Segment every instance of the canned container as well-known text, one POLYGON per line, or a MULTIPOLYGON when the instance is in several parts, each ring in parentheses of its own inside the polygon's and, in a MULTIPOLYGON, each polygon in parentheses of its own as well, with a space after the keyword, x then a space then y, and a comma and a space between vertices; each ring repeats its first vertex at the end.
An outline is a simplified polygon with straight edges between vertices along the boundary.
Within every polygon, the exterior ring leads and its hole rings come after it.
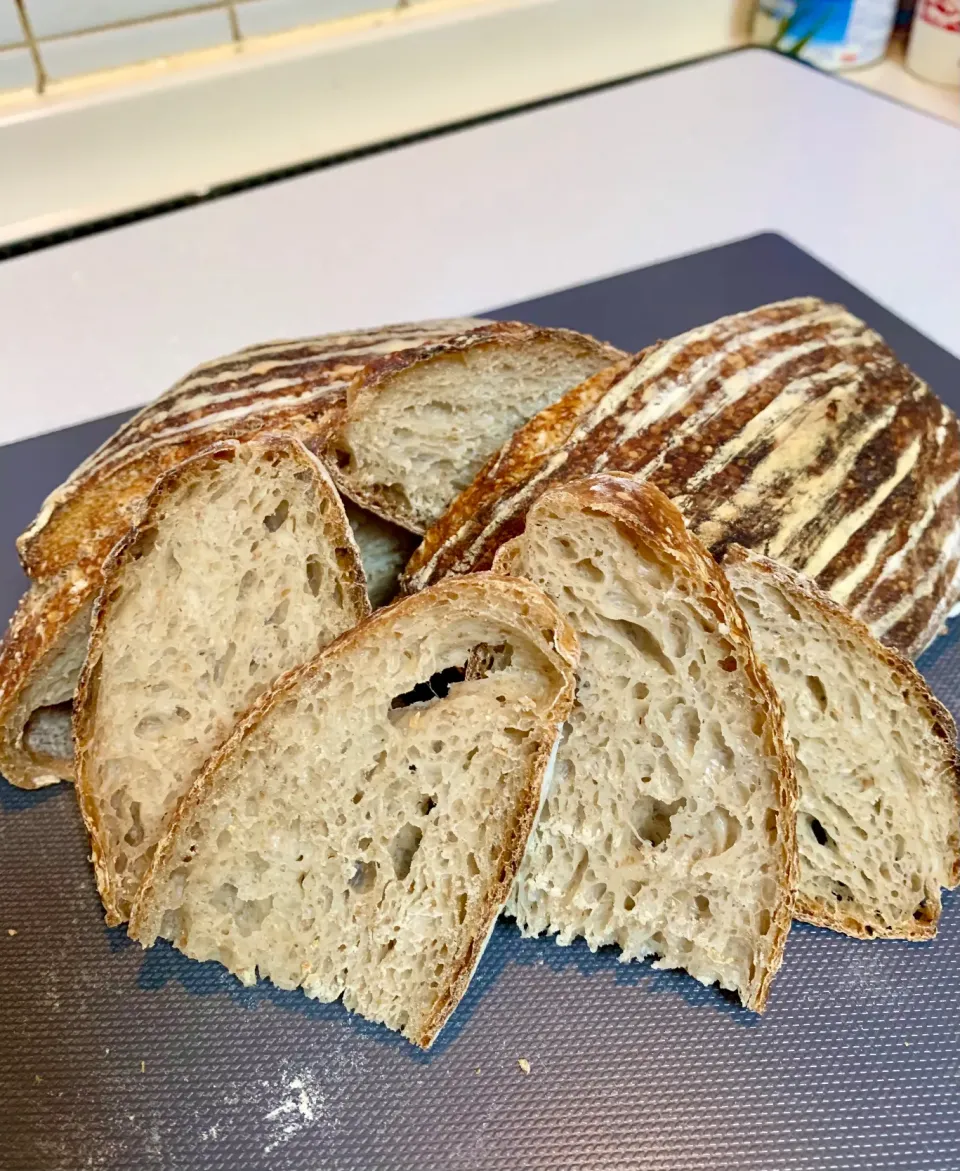
POLYGON ((908 46, 906 65, 910 71, 922 79, 943 85, 960 86, 960 0, 918 0, 908 46))
POLYGON ((897 15, 898 0, 760 0, 754 19, 753 36, 755 43, 765 44, 827 70, 836 71, 866 66, 882 59, 886 51, 897 15))

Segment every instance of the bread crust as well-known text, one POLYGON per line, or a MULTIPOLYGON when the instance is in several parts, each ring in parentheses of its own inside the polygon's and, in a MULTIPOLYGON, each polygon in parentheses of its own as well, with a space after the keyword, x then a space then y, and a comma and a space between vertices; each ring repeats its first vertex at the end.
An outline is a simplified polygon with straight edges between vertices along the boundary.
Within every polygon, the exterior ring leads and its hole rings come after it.
MULTIPOLYGON (((94 739, 101 658, 105 631, 109 625, 117 588, 138 545, 154 524, 158 510, 186 481, 203 476, 212 462, 232 460, 244 446, 257 446, 266 457, 272 454, 293 460, 312 476, 317 496, 336 496, 336 490, 320 461, 297 439, 288 435, 259 434, 241 439, 224 440, 209 447, 167 472, 156 484, 147 499, 140 518, 114 548, 103 567, 103 585, 94 606, 87 655, 79 679, 74 706, 73 723, 75 750, 77 799, 91 844, 91 857, 108 927, 125 922, 113 876, 107 862, 107 845, 89 766, 89 755, 94 739)), ((353 551, 352 565, 341 567, 341 584, 355 611, 363 617, 371 612, 363 572, 350 526, 345 520, 337 526, 337 543, 353 551)))
MULTIPOLYGON (((794 901, 798 869, 796 818, 798 791, 793 752, 786 738, 784 708, 765 668, 756 655, 747 623, 723 572, 704 546, 689 532, 677 507, 657 488, 630 475, 610 473, 593 476, 554 487, 549 494, 550 509, 572 515, 591 512, 614 519, 622 535, 640 550, 652 547, 673 562, 680 573, 695 585, 697 593, 713 611, 734 649, 734 653, 763 710, 765 744, 778 761, 777 798, 780 811, 777 833, 780 846, 777 862, 778 904, 772 919, 772 936, 767 967, 759 973, 751 996, 744 996, 745 1006, 761 1014, 764 1010, 773 978, 779 969, 794 913, 794 901)), ((509 571, 517 545, 513 541, 499 551, 494 560, 494 571, 509 571)))
POLYGON ((549 342, 565 342, 575 349, 595 356, 601 363, 612 365, 628 357, 623 351, 590 336, 567 329, 540 327, 514 321, 493 321, 423 345, 383 355, 367 364, 356 376, 347 389, 344 402, 332 416, 323 450, 323 456, 335 482, 343 494, 373 513, 418 535, 424 532, 422 520, 382 494, 358 484, 340 465, 337 448, 344 442, 346 427, 362 418, 396 375, 437 359, 455 358, 479 349, 534 347, 549 342))
MULTIPOLYGON (((931 732, 943 744, 943 768, 949 777, 954 806, 954 831, 946 847, 951 860, 949 890, 960 886, 960 757, 957 750, 957 729, 952 715, 932 692, 914 664, 893 648, 885 645, 873 636, 868 626, 831 598, 810 579, 766 557, 751 552, 738 545, 730 545, 725 553, 723 565, 745 564, 769 578, 788 594, 801 597, 834 622, 839 624, 856 640, 868 648, 881 666, 893 674, 905 698, 922 710, 930 724, 931 732)), ((795 913, 797 919, 860 939, 893 938, 924 940, 936 937, 939 912, 932 922, 912 925, 905 931, 890 930, 885 932, 856 919, 849 913, 843 913, 823 900, 814 900, 798 892, 795 913)))
POLYGON ((20 602, 0 645, 0 775, 16 787, 31 790, 73 778, 72 763, 51 758, 39 762, 28 750, 25 740, 27 723, 33 711, 44 703, 44 697, 36 693, 60 648, 81 627, 88 623, 91 601, 90 583, 82 573, 66 573, 44 583, 32 585, 20 602))
POLYGON ((402 588, 411 593, 449 573, 464 573, 489 566, 499 545, 521 531, 526 510, 549 486, 601 471, 641 473, 678 504, 693 532, 718 556, 734 541, 813 575, 820 586, 858 614, 883 641, 913 658, 932 640, 960 592, 960 431, 955 417, 866 325, 841 307, 810 298, 797 298, 726 318, 650 347, 625 364, 599 397, 574 393, 534 418, 495 455, 426 536, 405 570, 402 588))
POLYGON ((309 445, 319 440, 331 416, 344 401, 349 383, 365 365, 395 351, 437 341, 481 323, 472 319, 451 319, 397 325, 254 346, 201 365, 127 422, 46 499, 37 517, 16 542, 23 567, 33 580, 42 580, 78 566, 94 577, 117 540, 125 533, 137 509, 162 473, 224 437, 241 437, 265 429, 292 433, 309 445))
POLYGON ((539 810, 543 776, 559 732, 573 702, 579 645, 576 635, 547 596, 529 582, 490 574, 479 574, 463 580, 445 582, 415 598, 403 598, 372 614, 366 621, 341 635, 311 661, 286 673, 240 717, 231 735, 209 758, 189 792, 181 799, 167 832, 159 844, 143 880, 130 916, 129 935, 149 948, 159 936, 162 914, 158 902, 159 891, 178 858, 179 833, 192 812, 215 794, 229 788, 232 778, 219 770, 237 752, 265 715, 307 681, 322 673, 327 664, 358 646, 371 643, 391 628, 398 616, 423 610, 441 611, 451 602, 463 601, 473 613, 505 614, 523 634, 545 650, 561 681, 537 728, 540 741, 513 824, 507 830, 497 879, 480 904, 469 932, 470 940, 429 1014, 413 1032, 403 1034, 423 1049, 429 1048, 464 993, 511 888, 539 810))
POLYGON ((483 324, 479 319, 455 319, 412 323, 253 346, 199 366, 125 424, 46 499, 39 514, 16 542, 23 567, 36 584, 23 597, 0 649, 0 773, 14 784, 27 789, 74 777, 74 761, 50 761, 38 766, 26 750, 22 737, 30 713, 30 688, 42 686, 49 658, 70 634, 79 613, 92 605, 102 583, 102 565, 111 550, 137 520, 151 489, 164 474, 219 440, 251 435, 265 428, 290 433, 312 446, 318 445, 328 420, 344 399, 349 382, 364 365, 386 353, 439 340, 483 324))

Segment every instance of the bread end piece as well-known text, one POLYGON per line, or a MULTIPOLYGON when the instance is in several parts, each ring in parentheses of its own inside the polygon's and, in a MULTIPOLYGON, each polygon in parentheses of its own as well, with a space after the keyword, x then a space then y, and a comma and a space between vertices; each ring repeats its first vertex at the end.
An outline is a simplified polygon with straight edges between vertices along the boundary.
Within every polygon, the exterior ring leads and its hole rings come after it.
POLYGON ((800 790, 798 820, 800 873, 795 917, 858 938, 930 939, 935 935, 941 907, 940 887, 955 888, 960 880, 960 784, 954 719, 932 693, 912 663, 873 636, 868 627, 802 574, 736 545, 728 548, 723 564, 752 629, 754 640, 786 705, 788 731, 795 745, 800 790))
POLYGON ((93 588, 82 572, 75 572, 42 584, 32 585, 19 604, 0 647, 0 775, 19 788, 36 789, 74 778, 73 752, 66 754, 51 736, 42 736, 42 723, 46 717, 67 719, 75 683, 86 652, 93 588))

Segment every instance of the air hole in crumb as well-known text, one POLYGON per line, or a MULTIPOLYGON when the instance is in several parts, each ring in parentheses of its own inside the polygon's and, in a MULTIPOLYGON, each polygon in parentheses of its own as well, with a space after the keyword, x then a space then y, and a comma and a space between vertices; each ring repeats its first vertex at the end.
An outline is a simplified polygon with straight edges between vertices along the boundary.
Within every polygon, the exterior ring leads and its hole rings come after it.
POLYGON ((391 711, 440 699, 446 698, 452 685, 464 681, 466 674, 466 667, 450 667, 434 674, 426 681, 418 684, 408 691, 393 698, 391 702, 391 711))
POLYGON ((424 816, 429 815, 437 803, 436 795, 421 795, 419 802, 419 812, 424 816))
POLYGON ((471 852, 467 856, 467 867, 469 875, 473 877, 479 876, 480 870, 475 854, 471 852))
POLYGON ((282 625, 286 619, 290 603, 288 598, 284 598, 277 606, 273 612, 266 621, 266 625, 282 625))
POLYGON ((574 567, 584 578, 597 583, 604 581, 604 573, 591 558, 585 558, 575 563, 574 567))
POLYGON ((144 838, 144 828, 142 824, 140 813, 141 807, 139 802, 133 801, 130 806, 130 816, 133 824, 124 837, 124 841, 129 845, 134 846, 141 844, 144 838))
POLYGON ((283 498, 280 502, 274 512, 265 517, 263 522, 268 531, 275 532, 283 525, 287 518, 289 513, 289 502, 283 498))
POLYGON ((808 817, 808 825, 815 839, 819 845, 826 847, 833 847, 835 843, 829 834, 817 818, 812 817, 808 817))
POLYGON ((321 558, 316 554, 310 554, 306 560, 306 574, 308 587, 312 595, 316 598, 319 594, 321 589, 323 578, 323 568, 321 558))
MULTIPOLYGON (((513 648, 511 644, 505 642, 495 645, 480 643, 473 650, 467 664, 466 675, 471 679, 479 679, 486 678, 491 674, 505 670, 511 665, 513 657, 513 648)), ((543 632, 546 643, 552 642, 552 632, 543 632)))
POLYGON ((465 922, 468 902, 466 893, 462 893, 458 896, 457 903, 457 908, 458 923, 462 925, 465 922))
POLYGON ((245 572, 240 581, 238 589, 238 601, 242 601, 249 593, 255 584, 257 576, 254 570, 250 569, 245 572))
POLYGON ((826 711, 827 707, 827 697, 823 682, 818 676, 812 675, 806 675, 806 685, 822 713, 826 711))
POLYGON ((719 665, 721 669, 727 672, 733 672, 737 670, 738 662, 735 656, 730 655, 719 661, 719 665))
POLYGON ((142 531, 129 548, 128 552, 128 556, 134 560, 138 560, 150 553, 155 546, 158 535, 157 529, 153 526, 142 531))
POLYGON ((389 851, 396 877, 402 880, 409 874, 413 858, 419 848, 422 838, 422 829, 406 822, 398 831, 390 844, 389 851))
POLYGON ((652 632, 642 625, 621 619, 611 621, 611 627, 623 635, 639 654, 657 663, 664 672, 670 675, 675 674, 675 667, 663 650, 661 645, 652 632))
POLYGON ((635 802, 630 821, 635 834, 638 839, 654 847, 659 846, 669 838, 672 829, 671 818, 686 805, 686 799, 682 797, 670 804, 648 796, 642 796, 635 802))
POLYGON ((223 655, 218 658, 214 661, 213 676, 213 683, 218 686, 222 685, 223 681, 236 652, 236 644, 231 641, 223 655))
POLYGON ((362 800, 364 796, 364 791, 357 791, 354 795, 352 799, 352 803, 359 804, 362 800))
POLYGON ((373 861, 356 861, 353 875, 349 881, 349 886, 358 893, 365 893, 372 889, 376 882, 377 870, 377 863, 373 861))

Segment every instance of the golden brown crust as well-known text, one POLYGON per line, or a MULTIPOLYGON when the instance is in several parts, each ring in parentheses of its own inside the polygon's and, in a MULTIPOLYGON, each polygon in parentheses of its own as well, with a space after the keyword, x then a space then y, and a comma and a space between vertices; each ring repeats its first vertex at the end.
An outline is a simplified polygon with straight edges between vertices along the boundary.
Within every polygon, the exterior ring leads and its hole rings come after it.
MULTIPOLYGON (((318 495, 335 494, 335 489, 323 466, 298 439, 291 436, 260 433, 243 439, 224 440, 207 448, 172 469, 157 482, 147 499, 139 519, 117 544, 103 566, 103 585, 94 607, 87 656, 79 679, 75 701, 73 726, 76 757, 76 790, 81 813, 91 842, 91 858, 108 926, 115 926, 126 920, 120 905, 120 895, 106 860, 107 847, 92 777, 88 767, 95 727, 102 648, 114 601, 131 557, 156 521, 158 512, 172 495, 190 479, 206 474, 211 464, 235 459, 241 447, 255 446, 266 456, 293 459, 312 475, 318 495)), ((365 616, 370 610, 362 568, 357 555, 352 566, 341 566, 342 584, 357 613, 365 616)), ((338 534, 338 540, 352 548, 354 539, 345 520, 338 534)))
POLYGON ((161 912, 156 905, 157 892, 179 857, 179 836, 191 813, 232 783, 220 770, 259 725, 265 715, 307 681, 321 674, 331 660, 350 652, 354 647, 376 641, 403 613, 438 608, 464 597, 472 612, 506 612, 524 634, 545 647, 561 681, 552 702, 539 724, 540 745, 503 854, 498 879, 479 909, 470 945, 466 948, 445 989, 411 1041, 428 1049, 464 992, 507 896, 539 809, 543 774, 560 728, 572 705, 579 648, 577 637, 549 599, 538 588, 524 581, 481 573, 461 581, 444 582, 414 598, 401 598, 340 636, 311 661, 286 673, 239 719, 231 735, 209 758, 189 792, 183 797, 143 879, 130 916, 129 935, 148 948, 159 936, 161 912))
MULTIPOLYGON (((773 978, 781 964, 792 919, 798 867, 796 831, 797 784, 793 754, 786 736, 784 708, 767 672, 755 653, 749 628, 723 572, 706 548, 687 530, 681 512, 661 491, 633 476, 613 473, 597 475, 560 485, 539 498, 536 507, 567 510, 572 513, 595 512, 613 519, 626 539, 671 561, 695 586, 698 597, 704 600, 724 627, 726 636, 764 715, 766 745, 779 762, 777 781, 779 858, 777 875, 779 899, 773 918, 770 951, 766 967, 759 973, 752 996, 744 997, 745 1006, 762 1014, 773 978)), ((508 570, 516 548, 512 543, 501 548, 494 561, 494 570, 508 570)))
POLYGON ((590 336, 567 329, 540 327, 513 321, 494 321, 435 342, 385 355, 367 364, 357 375, 347 389, 345 402, 330 418, 323 456, 338 487, 344 495, 375 514, 418 535, 423 534, 424 526, 399 503, 377 491, 360 486, 341 467, 346 428, 356 419, 361 418, 371 404, 388 386, 393 377, 423 363, 446 358, 453 358, 483 348, 533 347, 543 343, 566 343, 577 356, 589 355, 604 365, 612 365, 628 357, 623 351, 590 336))
POLYGON ((18 548, 25 571, 37 581, 79 566, 95 578, 108 552, 129 527, 148 493, 163 473, 221 438, 249 435, 263 429, 290 432, 309 445, 320 439, 330 418, 345 399, 347 385, 365 365, 390 352, 442 339, 479 323, 467 318, 391 325, 380 328, 254 346, 201 365, 126 423, 46 499, 38 517, 18 539, 18 548))
MULTIPOLYGON (((948 774, 955 807, 953 821, 954 831, 946 845, 951 861, 949 890, 960 884, 960 757, 957 750, 957 729, 952 715, 932 692, 914 664, 894 649, 876 639, 867 625, 831 598, 810 579, 774 561, 732 544, 725 553, 723 566, 743 564, 768 577, 787 594, 800 597, 826 616, 872 653, 880 666, 892 674, 906 704, 913 704, 929 723, 932 733, 942 745, 943 767, 948 774)), ((875 923, 869 925, 836 906, 798 894, 795 917, 857 938, 899 938, 915 940, 931 939, 936 935, 940 906, 930 909, 929 921, 913 922, 900 931, 875 923)))
POLYGON ((573 399, 537 416, 500 451, 428 534, 403 575, 409 593, 449 573, 465 573, 489 566, 498 547, 521 530, 526 509, 550 486, 604 470, 641 474, 676 501, 693 532, 718 556, 733 542, 770 555, 815 577, 819 584, 864 619, 884 642, 914 657, 934 637, 960 590, 960 429, 954 416, 869 328, 842 308, 811 298, 797 298, 722 319, 655 345, 625 364, 602 397, 584 408, 573 399), (568 406, 577 419, 566 435, 536 446, 535 434, 568 406))
POLYGON ((51 759, 37 760, 24 742, 27 724, 34 708, 48 701, 31 686, 32 678, 43 675, 74 628, 87 622, 91 595, 90 584, 82 574, 66 574, 42 584, 34 584, 22 598, 0 646, 0 773, 8 782, 25 789, 34 789, 73 778, 73 761, 51 759))

